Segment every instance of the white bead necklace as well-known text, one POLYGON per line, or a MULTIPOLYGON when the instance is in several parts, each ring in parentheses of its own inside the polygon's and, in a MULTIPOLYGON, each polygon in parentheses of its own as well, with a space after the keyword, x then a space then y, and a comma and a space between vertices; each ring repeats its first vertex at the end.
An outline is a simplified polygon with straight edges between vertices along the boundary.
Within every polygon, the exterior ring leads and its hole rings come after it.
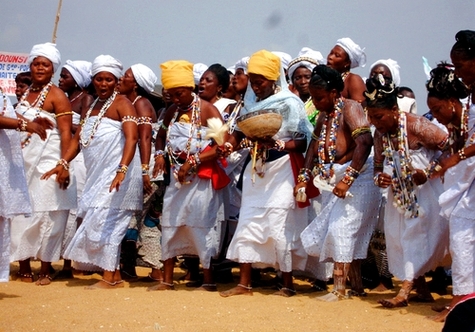
POLYGON ((103 117, 108 109, 115 99, 118 93, 115 91, 105 102, 99 112, 95 121, 94 122, 90 133, 86 140, 86 136, 84 128, 85 124, 87 123, 89 119, 93 109, 99 100, 98 98, 94 101, 87 112, 85 117, 81 124, 80 142, 83 147, 87 147, 92 140, 103 117))

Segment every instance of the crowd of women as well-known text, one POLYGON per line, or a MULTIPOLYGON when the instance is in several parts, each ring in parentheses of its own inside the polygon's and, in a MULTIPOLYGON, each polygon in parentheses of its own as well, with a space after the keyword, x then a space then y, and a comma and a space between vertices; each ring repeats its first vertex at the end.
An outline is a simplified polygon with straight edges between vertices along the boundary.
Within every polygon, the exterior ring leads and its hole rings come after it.
POLYGON ((402 282, 396 297, 379 301, 387 308, 407 306, 410 292, 415 289, 414 301, 434 301, 424 275, 435 268, 452 268, 453 302, 439 309, 439 321, 466 296, 475 292, 474 207, 475 106, 470 102, 475 90, 475 31, 459 31, 450 53, 452 63, 439 63, 426 82, 429 113, 424 116, 417 115, 414 96, 400 85, 399 65, 392 59, 382 59, 372 64, 366 81, 349 70, 366 64, 366 54, 350 37, 338 40, 325 60, 321 53, 305 46, 295 58, 281 52, 259 51, 238 61, 232 66, 194 64, 180 59, 160 64, 163 91, 156 92, 157 78, 151 69, 141 63, 124 70, 120 61, 109 55, 99 55, 93 62, 68 60, 62 68, 58 87, 51 80, 61 63, 59 50, 51 43, 34 45, 29 56, 30 72, 17 76, 17 103, 14 108, 4 93, 0 135, 2 189, 0 193, 0 280, 9 280, 9 262, 20 262, 16 280, 48 286, 54 278, 72 278, 74 271, 102 271, 102 279, 88 289, 124 287, 124 280, 137 281, 136 264, 152 269, 142 281, 153 282, 150 291, 174 289, 174 268, 179 260, 186 269, 187 286, 217 292, 217 281, 237 263, 240 271, 238 286, 218 293, 222 296, 251 295, 261 273, 271 268, 276 274, 276 295, 287 297, 295 295, 294 274, 311 278, 314 290, 327 290, 327 280, 333 279, 333 291, 316 299, 333 302, 355 296, 366 296, 361 267, 376 263, 378 289, 392 287, 392 275, 402 282), (38 275, 32 273, 30 259, 42 261, 38 275), (56 273, 50 264, 64 258, 64 269, 56 273))

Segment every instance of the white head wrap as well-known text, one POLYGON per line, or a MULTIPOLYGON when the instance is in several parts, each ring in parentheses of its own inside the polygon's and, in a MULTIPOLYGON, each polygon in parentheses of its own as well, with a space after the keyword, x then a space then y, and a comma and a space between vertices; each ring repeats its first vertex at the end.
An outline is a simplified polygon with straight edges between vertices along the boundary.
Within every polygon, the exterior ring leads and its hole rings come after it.
POLYGON ((61 63, 61 58, 59 50, 56 48, 56 44, 51 43, 47 42, 48 43, 34 45, 31 50, 28 59, 28 65, 30 65, 36 57, 41 56, 45 57, 52 62, 53 66, 54 72, 58 69, 61 63))
POLYGON ((76 83, 80 88, 85 88, 90 84, 92 79, 91 70, 92 65, 91 62, 78 60, 76 61, 67 60, 63 68, 67 69, 72 76, 76 83))
POLYGON ((235 65, 232 66, 228 67, 227 70, 228 72, 232 73, 233 76, 235 73, 235 65))
POLYGON ((158 79, 157 77, 152 70, 148 67, 144 65, 139 63, 140 64, 135 64, 131 66, 131 69, 134 77, 138 85, 144 89, 149 93, 153 93, 155 85, 158 79))
POLYGON ((366 55, 361 47, 355 43, 349 38, 345 37, 347 38, 342 38, 338 40, 337 39, 336 45, 337 45, 343 48, 348 55, 351 62, 351 68, 362 67, 364 67, 366 63, 366 55))
POLYGON ((195 85, 198 85, 203 74, 208 68, 208 66, 202 63, 197 63, 193 65, 193 71, 194 81, 195 85))
POLYGON ((284 70, 287 70, 289 64, 292 59, 291 55, 287 53, 278 51, 273 51, 272 53, 276 55, 280 58, 281 62, 281 64, 284 70))
POLYGON ((116 59, 109 55, 100 55, 93 60, 91 72, 93 77, 98 73, 104 71, 108 72, 112 74, 119 79, 122 75, 122 71, 123 67, 120 61, 116 59))
POLYGON ((235 66, 235 70, 239 69, 239 68, 243 70, 246 75, 248 74, 247 70, 249 62, 250 57, 249 56, 245 56, 247 57, 244 57, 238 61, 236 62, 235 66))
POLYGON ((299 53, 297 58, 293 59, 289 64, 288 73, 289 79, 292 80, 293 75, 296 69, 300 67, 305 67, 311 71, 312 71, 315 66, 321 64, 325 64, 325 59, 319 51, 315 51, 307 47, 303 47, 299 53))
POLYGON ((392 79, 396 87, 400 86, 400 73, 399 71, 400 67, 397 62, 397 61, 391 59, 383 60, 385 59, 380 59, 371 65, 371 70, 378 65, 383 65, 387 67, 390 71, 391 73, 392 79))

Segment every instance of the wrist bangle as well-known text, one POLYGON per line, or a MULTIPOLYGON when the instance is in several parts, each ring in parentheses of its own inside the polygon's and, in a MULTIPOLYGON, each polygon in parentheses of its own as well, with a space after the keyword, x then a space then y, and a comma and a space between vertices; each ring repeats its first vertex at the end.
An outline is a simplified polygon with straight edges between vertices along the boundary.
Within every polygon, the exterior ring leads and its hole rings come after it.
POLYGON ((28 122, 26 120, 22 119, 18 119, 18 124, 16 130, 21 132, 25 132, 26 130, 26 126, 27 128, 28 122))
POLYGON ((141 164, 142 174, 142 176, 148 175, 149 167, 150 167, 149 164, 141 164))
POLYGON ((186 161, 191 167, 191 168, 195 168, 197 165, 196 158, 195 160, 195 155, 192 155, 188 157, 186 161))
POLYGON ((354 183, 355 179, 356 178, 347 174, 345 174, 341 181, 345 184, 349 186, 350 186, 354 183))
POLYGON ((69 169, 69 164, 66 160, 62 158, 63 159, 58 160, 58 163, 57 161, 56 166, 61 165, 64 169, 68 171, 69 169))
POLYGON ((305 168, 301 168, 299 174, 297 178, 297 182, 300 183, 306 183, 310 180, 310 176, 311 172, 309 169, 305 168))
POLYGON ((464 160, 468 157, 465 154, 464 148, 463 148, 459 150, 458 151, 458 155, 460 160, 464 160))
POLYGON ((160 156, 163 157, 164 157, 165 152, 162 150, 158 150, 156 151, 155 152, 154 157, 156 158, 160 156))
POLYGON ((128 169, 128 166, 124 164, 119 164, 118 169, 117 167, 116 173, 122 173, 126 174, 128 169))

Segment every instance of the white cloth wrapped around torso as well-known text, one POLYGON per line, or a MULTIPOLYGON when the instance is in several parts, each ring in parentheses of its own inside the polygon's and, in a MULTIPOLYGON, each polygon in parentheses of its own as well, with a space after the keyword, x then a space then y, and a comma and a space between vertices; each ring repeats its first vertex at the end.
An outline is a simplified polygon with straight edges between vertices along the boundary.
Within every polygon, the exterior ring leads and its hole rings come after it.
MULTIPOLYGON (((443 259, 448 247, 448 220, 440 216, 440 207, 438 203, 438 198, 443 189, 440 179, 432 179, 421 185, 415 187, 419 206, 419 218, 407 218, 394 207, 394 196, 392 190, 388 190, 388 200, 385 209, 384 226, 389 267, 390 272, 400 280, 412 280, 431 270, 443 259)), ((424 148, 407 152, 412 158, 412 166, 416 169, 425 169, 436 154, 424 148)), ((392 175, 392 168, 386 162, 384 172, 392 175)))
MULTIPOLYGON (((0 132, 0 176, 2 183, 0 193, 0 216, 6 218, 11 218, 16 215, 21 214, 26 214, 31 213, 31 208, 24 168, 24 164, 20 142, 20 135, 16 130, 2 129, 0 132)), ((16 118, 15 114, 12 107, 7 107, 5 117, 16 118)))
MULTIPOLYGON (((441 207, 441 212, 447 219, 452 214, 462 217, 471 219, 475 219, 475 188, 474 184, 475 176, 475 156, 461 161, 456 165, 448 169, 444 175, 444 191, 439 200, 441 207)), ((471 128, 468 133, 469 138, 475 134, 475 104, 472 104, 470 108, 468 128, 471 128)), ((468 139, 465 146, 470 145, 469 140, 468 139)))
MULTIPOLYGON (((82 148, 86 170, 86 181, 83 193, 79 203, 78 214, 80 217, 88 208, 95 207, 106 208, 110 207, 122 210, 140 210, 142 206, 143 202, 141 167, 140 159, 138 149, 136 149, 134 157, 128 166, 128 170, 124 181, 121 183, 119 191, 113 190, 109 192, 110 185, 116 175, 116 171, 121 161, 123 150, 125 143, 125 137, 122 131, 122 127, 121 122, 104 117, 101 122, 89 146, 82 148)), ((95 116, 89 118, 83 129, 86 133, 90 133, 93 124, 97 117, 95 116)))
POLYGON ((38 110, 21 104, 17 109, 17 112, 29 120, 33 121, 37 115, 46 118, 54 124, 54 128, 47 131, 47 137, 44 141, 37 135, 30 135, 25 132, 21 133, 22 141, 26 141, 27 137, 31 136, 29 142, 23 149, 23 155, 26 175, 33 212, 47 211, 68 210, 76 207, 76 186, 73 175, 71 178, 71 182, 66 190, 60 189, 55 176, 50 177, 47 181, 40 179, 43 174, 54 168, 61 157, 61 146, 60 133, 55 120, 54 114, 42 110, 38 110))

